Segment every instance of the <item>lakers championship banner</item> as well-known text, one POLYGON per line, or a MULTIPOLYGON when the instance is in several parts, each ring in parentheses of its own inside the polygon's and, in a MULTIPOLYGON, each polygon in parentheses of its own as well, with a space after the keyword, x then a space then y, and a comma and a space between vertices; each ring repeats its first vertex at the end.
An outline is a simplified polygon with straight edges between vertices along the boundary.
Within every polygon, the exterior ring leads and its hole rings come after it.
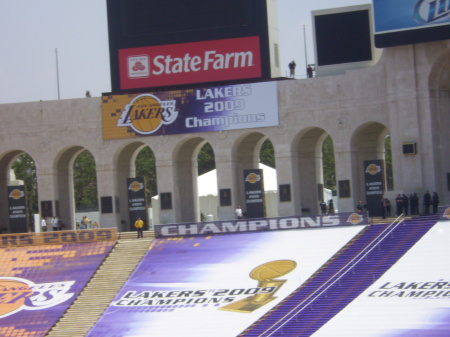
POLYGON ((9 214, 10 232, 15 233, 24 233, 28 232, 27 212, 25 192, 25 186, 8 186, 7 190, 8 192, 9 214))
POLYGON ((145 190, 145 183, 144 178, 138 177, 134 178, 127 178, 128 201, 128 205, 130 222, 130 230, 135 231, 137 230, 134 226, 135 221, 139 218, 144 222, 144 230, 147 230, 148 228, 147 202, 145 190))
POLYGON ((340 213, 326 216, 322 215, 296 217, 298 216, 259 219, 219 221, 173 224, 155 224, 155 237, 160 238, 166 237, 189 236, 220 234, 231 234, 256 232, 271 231, 304 229, 309 228, 332 227, 359 225, 369 225, 369 218, 367 212, 359 214, 357 213, 340 213))
POLYGON ((382 204, 381 202, 383 197, 384 191, 384 175, 383 162, 380 160, 369 160, 364 162, 365 184, 366 205, 371 217, 377 216, 379 217, 383 216, 382 204))
POLYGON ((264 188, 263 169, 249 169, 244 171, 245 198, 246 208, 246 218, 263 218, 265 215, 265 207, 264 188))
POLYGON ((172 337, 203 336, 225 337, 236 336, 271 310, 299 287, 333 255, 363 228, 359 226, 323 230, 263 232, 244 235, 219 235, 158 239, 154 241, 151 248, 93 328, 86 337, 125 336, 168 336, 172 337), (316 245, 319 241, 327 245, 316 245))
POLYGON ((144 136, 167 135, 202 132, 232 130, 274 126, 279 125, 277 93, 276 82, 265 82, 214 87, 147 93, 120 95, 104 95, 102 105, 103 127, 103 139, 111 139, 132 138, 144 136))
POLYGON ((60 231, 37 233, 16 233, 0 235, 0 248, 8 248, 26 246, 53 245, 58 245, 70 243, 84 243, 106 241, 117 241, 117 228, 105 228, 103 229, 82 230, 76 231, 60 231))
POLYGON ((36 337, 46 336, 48 332, 66 311, 86 285, 114 245, 115 241, 103 241, 101 242, 73 243, 27 247, 16 247, 0 248, 0 336, 5 337, 31 336, 36 337))

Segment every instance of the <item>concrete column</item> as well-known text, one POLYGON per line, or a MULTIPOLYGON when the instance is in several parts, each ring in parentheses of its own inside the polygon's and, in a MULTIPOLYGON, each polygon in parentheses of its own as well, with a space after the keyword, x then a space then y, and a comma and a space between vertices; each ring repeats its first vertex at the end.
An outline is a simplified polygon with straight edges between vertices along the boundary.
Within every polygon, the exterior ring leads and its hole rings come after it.
POLYGON ((301 200, 300 185, 298 171, 296 167, 297 157, 290 152, 288 146, 284 144, 279 145, 274 145, 277 175, 278 189, 278 212, 280 217, 284 216, 301 215, 301 200), (280 201, 280 197, 285 191, 280 190, 280 185, 288 185, 290 189, 291 199, 290 201, 280 201))
MULTIPOLYGON (((118 181, 114 179, 117 172, 113 168, 112 164, 108 165, 97 165, 97 186, 99 202, 99 222, 100 228, 117 227, 120 231, 129 230, 121 227, 121 222, 122 218, 125 218, 126 209, 122 209, 119 204, 119 190, 118 181), (102 213, 101 198, 103 197, 110 197, 112 204, 112 213, 102 213), (124 216, 120 217, 123 211, 124 216)), ((126 198, 126 194, 122 197, 126 198)))
POLYGON ((179 189, 179 186, 175 186, 176 177, 174 161, 166 156, 164 158, 156 160, 156 167, 158 182, 159 206, 164 202, 161 199, 161 193, 170 193, 172 200, 172 209, 160 209, 159 214, 159 220, 160 224, 166 224, 175 223, 181 221, 180 203, 180 199, 178 195, 175 191, 175 189, 179 189))
POLYGON ((348 142, 344 143, 340 143, 333 139, 336 142, 334 142, 336 178, 336 184, 338 195, 338 204, 334 206, 341 212, 350 212, 354 210, 356 204, 355 202, 355 198, 359 184, 357 180, 358 180, 357 172, 355 172, 356 163, 352 163, 353 156, 348 142), (339 190, 339 181, 349 181, 349 189, 350 197, 346 198, 346 197, 343 198, 339 190))

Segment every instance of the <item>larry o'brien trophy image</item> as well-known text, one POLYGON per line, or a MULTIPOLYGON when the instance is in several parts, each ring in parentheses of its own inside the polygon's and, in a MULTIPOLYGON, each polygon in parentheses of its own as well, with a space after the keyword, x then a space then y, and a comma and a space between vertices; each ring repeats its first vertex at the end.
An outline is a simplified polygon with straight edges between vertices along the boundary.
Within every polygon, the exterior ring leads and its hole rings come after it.
POLYGON ((250 272, 249 276, 253 279, 258 281, 258 288, 262 289, 273 288, 273 290, 266 293, 259 293, 219 308, 219 310, 238 312, 250 313, 272 301, 277 298, 273 296, 287 280, 276 280, 274 279, 287 274, 296 268, 297 264, 295 261, 289 260, 277 260, 263 264, 255 268, 250 272))

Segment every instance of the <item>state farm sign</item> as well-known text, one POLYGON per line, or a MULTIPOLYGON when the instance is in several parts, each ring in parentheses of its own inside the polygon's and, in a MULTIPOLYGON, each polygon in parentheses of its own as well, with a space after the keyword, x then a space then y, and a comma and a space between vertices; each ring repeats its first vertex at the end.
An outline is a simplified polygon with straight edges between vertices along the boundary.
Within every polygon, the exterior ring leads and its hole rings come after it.
POLYGON ((261 77, 261 68, 260 45, 259 37, 238 38, 208 41, 149 47, 144 47, 119 50, 120 83, 121 89, 130 89, 183 84, 209 82, 240 79, 255 78, 261 77))

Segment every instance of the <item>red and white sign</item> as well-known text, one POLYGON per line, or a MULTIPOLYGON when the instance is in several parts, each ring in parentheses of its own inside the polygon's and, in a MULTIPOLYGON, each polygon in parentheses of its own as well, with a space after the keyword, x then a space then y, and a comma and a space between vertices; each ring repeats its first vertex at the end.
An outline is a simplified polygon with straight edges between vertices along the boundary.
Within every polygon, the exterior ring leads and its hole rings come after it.
POLYGON ((130 89, 193 83, 197 83, 262 77, 261 67, 260 44, 259 37, 248 37, 198 42, 126 49, 119 50, 120 84, 121 89, 130 89))

